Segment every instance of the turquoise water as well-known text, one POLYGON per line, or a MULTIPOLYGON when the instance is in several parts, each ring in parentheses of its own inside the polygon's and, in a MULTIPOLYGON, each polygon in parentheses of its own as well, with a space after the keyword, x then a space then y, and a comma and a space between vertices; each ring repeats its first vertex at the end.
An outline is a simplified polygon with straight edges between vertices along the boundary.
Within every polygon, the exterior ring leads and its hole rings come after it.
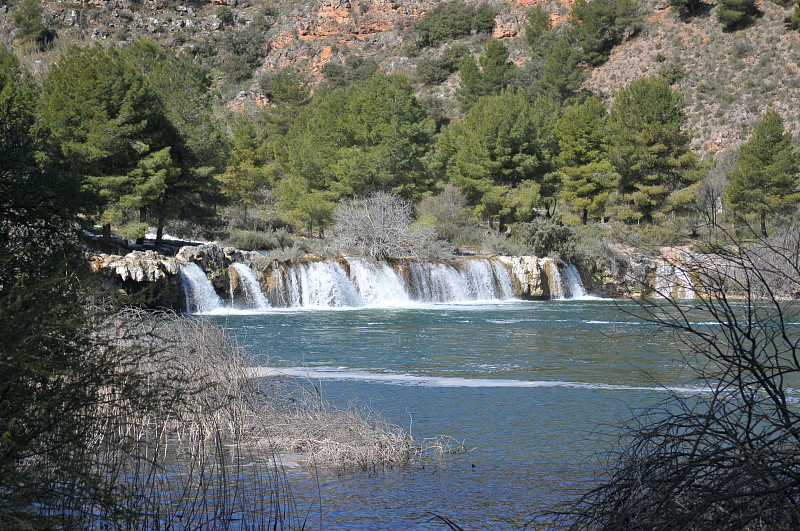
POLYGON ((655 327, 625 313, 637 305, 592 299, 463 305, 434 305, 397 309, 267 311, 263 313, 211 317, 230 330, 250 352, 258 354, 258 363, 289 374, 308 376, 321 390, 324 398, 338 405, 359 404, 381 412, 388 420, 411 430, 416 440, 445 434, 465 443, 469 453, 447 456, 440 462, 410 465, 388 470, 335 475, 291 474, 299 512, 308 513, 310 528, 339 529, 444 529, 443 524, 430 521, 432 512, 452 519, 466 529, 519 529, 535 515, 585 486, 598 473, 596 456, 609 441, 601 436, 611 425, 630 415, 630 408, 642 407, 667 397, 667 388, 683 393, 701 392, 678 360, 678 344, 655 327))

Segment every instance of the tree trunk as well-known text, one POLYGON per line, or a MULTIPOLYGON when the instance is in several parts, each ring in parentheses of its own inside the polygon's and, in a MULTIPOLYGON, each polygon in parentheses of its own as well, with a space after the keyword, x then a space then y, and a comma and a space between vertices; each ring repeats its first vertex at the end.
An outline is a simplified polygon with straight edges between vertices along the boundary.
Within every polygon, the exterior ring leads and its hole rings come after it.
MULTIPOLYGON (((144 207, 140 207, 139 214, 139 221, 141 222, 145 222, 146 220, 146 208, 144 207)), ((136 244, 139 245, 144 245, 145 238, 145 234, 136 239, 136 244)))
POLYGON ((760 220, 761 234, 763 238, 767 238, 766 219, 766 213, 761 212, 760 216, 760 220))
POLYGON ((112 224, 108 223, 103 225, 102 230, 102 237, 104 244, 110 244, 111 240, 111 225, 112 224))
POLYGON ((582 223, 583 225, 587 225, 588 221, 588 209, 586 209, 584 208, 582 212, 582 223))
POLYGON ((160 246, 162 241, 163 233, 163 224, 164 226, 163 219, 159 216, 157 227, 156 238, 155 243, 155 247, 157 250, 160 246))

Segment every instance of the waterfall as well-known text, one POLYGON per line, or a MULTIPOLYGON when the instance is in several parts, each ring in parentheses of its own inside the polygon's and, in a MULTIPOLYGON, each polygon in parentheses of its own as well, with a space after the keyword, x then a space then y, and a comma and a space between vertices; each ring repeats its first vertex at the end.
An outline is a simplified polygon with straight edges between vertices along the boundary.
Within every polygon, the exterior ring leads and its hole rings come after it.
POLYGON ((513 282, 510 271, 505 264, 498 260, 491 260, 490 262, 496 282, 496 286, 498 298, 505 299, 509 299, 514 298, 515 294, 513 282))
POLYGON ((465 261, 462 268, 463 270, 462 275, 467 285, 471 298, 479 300, 488 300, 498 298, 494 271, 489 260, 473 260, 465 261))
POLYGON ((679 265, 675 265, 665 261, 659 260, 657 264, 655 282, 655 296, 665 298, 694 299, 695 295, 693 284, 686 268, 679 265))
POLYGON ((563 270, 563 281, 565 294, 565 298, 574 299, 587 297, 587 293, 582 282, 578 269, 574 265, 570 264, 563 270))
POLYGON ((340 264, 336 262, 313 262, 293 265, 290 269, 288 281, 290 286, 291 302, 291 307, 354 307, 363 305, 361 299, 354 284, 340 264))
MULTIPOLYGON (((240 282, 248 307, 257 310, 268 310, 269 304, 252 270, 247 265, 239 263, 234 263, 230 265, 238 273, 240 282)), ((233 290, 231 296, 233 299, 233 290)))
POLYGON ((683 266, 679 266, 674 266, 675 275, 679 286, 676 294, 678 298, 687 299, 695 299, 695 293, 692 282, 687 270, 683 266))
POLYGON ((655 294, 657 297, 668 298, 672 297, 675 286, 674 277, 675 279, 674 271, 672 265, 667 262, 659 260, 657 264, 655 282, 655 294))
POLYGON ((207 277, 204 271, 195 263, 181 263, 180 271, 186 302, 186 311, 190 313, 204 313, 216 310, 222 307, 223 303, 219 296, 217 295, 211 282, 207 277))
POLYGON ((549 285, 551 299, 564 299, 564 290, 561 275, 555 262, 550 258, 546 258, 544 261, 544 270, 548 279, 548 287, 549 285))
POLYGON ((390 305, 407 304, 410 300, 404 284, 393 268, 384 262, 362 257, 346 258, 350 269, 350 277, 354 282, 363 304, 370 305, 390 305))
POLYGON ((414 260, 402 262, 395 267, 383 261, 364 257, 348 257, 340 263, 335 261, 297 263, 289 265, 276 263, 265 285, 269 286, 267 295, 272 307, 321 307, 404 306, 413 302, 432 303, 463 302, 514 298, 515 294, 511 274, 505 265, 497 260, 482 258, 469 259, 454 265, 444 263, 414 260))

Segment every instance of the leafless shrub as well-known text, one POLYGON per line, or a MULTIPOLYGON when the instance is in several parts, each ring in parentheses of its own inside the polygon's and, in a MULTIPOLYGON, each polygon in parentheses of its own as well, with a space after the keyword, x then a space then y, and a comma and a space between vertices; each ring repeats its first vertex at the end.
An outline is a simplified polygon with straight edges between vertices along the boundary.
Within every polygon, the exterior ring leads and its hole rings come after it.
POLYGON ((382 259, 392 257, 417 256, 419 248, 429 244, 436 237, 432 227, 412 226, 412 211, 410 202, 394 194, 383 192, 379 192, 365 198, 358 198, 339 205, 334 213, 332 229, 334 245, 342 252, 382 259))
MULTIPOLYGON (((162 422, 164 429, 171 431, 179 438, 188 434, 234 441, 243 446, 278 452, 304 452, 318 464, 344 468, 371 468, 405 460, 411 451, 411 439, 401 428, 387 423, 374 413, 353 407, 346 410, 337 409, 324 402, 311 383, 274 373, 260 374, 253 367, 253 360, 220 329, 205 319, 170 316, 159 316, 154 318, 153 330, 165 348, 143 371, 170 375, 169 379, 184 392, 185 398, 162 422)), ((159 419, 151 418, 148 423, 157 424, 159 419)))
POLYGON ((417 207, 418 218, 431 217, 434 223, 437 235, 440 238, 453 241, 470 227, 470 217, 465 196, 454 186, 448 183, 437 196, 424 198, 417 207))
POLYGON ((796 300, 782 300, 781 292, 800 294, 800 269, 798 265, 798 231, 788 230, 778 238, 722 247, 689 265, 698 297, 692 305, 671 299, 642 302, 638 313, 676 339, 687 364, 694 370, 699 384, 708 391, 698 395, 672 395, 660 404, 639 414, 622 428, 622 438, 608 456, 605 475, 594 488, 575 503, 540 518, 542 524, 573 529, 637 529, 736 530, 793 529, 800 527, 800 415, 795 391, 800 375, 800 309, 796 300))

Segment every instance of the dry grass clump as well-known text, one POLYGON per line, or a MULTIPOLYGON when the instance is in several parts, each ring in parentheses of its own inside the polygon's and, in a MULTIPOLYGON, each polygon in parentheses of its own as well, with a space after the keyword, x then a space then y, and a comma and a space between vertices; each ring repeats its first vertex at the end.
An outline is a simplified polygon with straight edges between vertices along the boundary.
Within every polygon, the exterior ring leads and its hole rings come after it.
POLYGON ((221 437, 224 442, 233 441, 242 446, 262 451, 305 454, 318 465, 340 468, 372 468, 405 461, 414 451, 411 437, 400 427, 387 422, 371 411, 354 407, 337 409, 324 402, 311 382, 279 375, 261 376, 253 371, 251 358, 223 331, 205 318, 188 318, 165 314, 147 316, 130 309, 125 318, 136 316, 135 321, 142 331, 155 338, 151 343, 156 352, 141 368, 147 374, 169 374, 168 380, 184 398, 162 416, 151 414, 145 419, 148 424, 162 424, 164 430, 176 439, 221 437))
POLYGON ((98 504, 76 492, 61 505, 41 508, 42 517, 63 522, 66 528, 122 528, 284 529, 305 528, 281 464, 281 453, 301 452, 317 466, 341 468, 375 468, 405 460, 423 450, 412 447, 412 438, 400 428, 387 423, 369 411, 352 408, 340 411, 325 404, 310 383, 287 377, 258 377, 245 354, 222 330, 206 319, 181 317, 173 314, 126 310, 97 322, 94 328, 105 348, 136 352, 133 365, 119 366, 126 379, 116 388, 105 389, 99 417, 105 420, 92 426, 85 450, 92 458, 93 472, 108 485, 108 499, 98 504), (136 397, 149 397, 145 405, 136 397))

